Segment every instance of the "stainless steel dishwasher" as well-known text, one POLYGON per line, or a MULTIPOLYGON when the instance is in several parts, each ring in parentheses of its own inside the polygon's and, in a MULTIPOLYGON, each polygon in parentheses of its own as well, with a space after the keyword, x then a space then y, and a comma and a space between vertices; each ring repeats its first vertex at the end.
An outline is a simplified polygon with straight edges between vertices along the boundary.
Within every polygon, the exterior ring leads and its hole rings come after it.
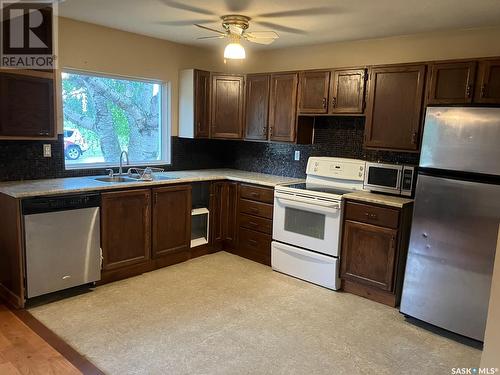
POLYGON ((99 213, 100 195, 96 193, 67 196, 40 197, 23 200, 22 205, 25 235, 27 299, 34 297, 100 280, 101 262, 100 235, 100 218, 99 213))

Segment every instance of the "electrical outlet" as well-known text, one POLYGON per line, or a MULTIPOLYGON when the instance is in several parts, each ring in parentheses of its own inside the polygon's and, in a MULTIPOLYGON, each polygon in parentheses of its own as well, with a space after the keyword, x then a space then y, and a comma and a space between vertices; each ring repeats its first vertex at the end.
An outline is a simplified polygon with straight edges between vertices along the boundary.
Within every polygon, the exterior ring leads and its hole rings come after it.
POLYGON ((294 159, 295 161, 299 161, 300 159, 300 151, 298 150, 294 152, 294 159))
POLYGON ((43 156, 49 158, 51 157, 51 144, 44 144, 43 147, 43 156))

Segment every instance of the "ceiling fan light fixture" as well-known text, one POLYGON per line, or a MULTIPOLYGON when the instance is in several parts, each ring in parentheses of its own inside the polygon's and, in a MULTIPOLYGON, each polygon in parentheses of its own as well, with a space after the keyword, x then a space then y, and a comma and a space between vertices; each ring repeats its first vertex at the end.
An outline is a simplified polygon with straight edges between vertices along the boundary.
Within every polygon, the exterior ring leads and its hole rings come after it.
POLYGON ((237 41, 235 42, 233 41, 226 46, 224 52, 224 58, 227 59, 245 59, 246 57, 246 53, 244 47, 237 41))

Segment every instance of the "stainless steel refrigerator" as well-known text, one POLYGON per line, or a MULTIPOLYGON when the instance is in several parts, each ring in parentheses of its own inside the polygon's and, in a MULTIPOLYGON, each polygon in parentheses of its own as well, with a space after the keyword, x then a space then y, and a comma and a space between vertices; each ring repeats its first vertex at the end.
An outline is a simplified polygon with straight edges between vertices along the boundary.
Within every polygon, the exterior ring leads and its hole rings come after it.
POLYGON ((414 210, 409 249, 400 311, 404 314, 445 329, 484 342, 484 336, 497 238, 500 221, 500 108, 454 107, 428 107, 426 114, 421 155, 417 181, 414 210))

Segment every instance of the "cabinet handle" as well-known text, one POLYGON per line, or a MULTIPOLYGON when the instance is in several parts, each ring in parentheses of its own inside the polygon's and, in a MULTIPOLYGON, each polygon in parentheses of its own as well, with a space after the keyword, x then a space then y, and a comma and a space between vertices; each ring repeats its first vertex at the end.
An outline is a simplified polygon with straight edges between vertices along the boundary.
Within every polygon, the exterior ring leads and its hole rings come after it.
POLYGON ((261 195, 258 193, 254 192, 253 191, 250 195, 255 198, 257 198, 261 195))
POLYGON ((393 249, 394 251, 395 247, 395 238, 393 235, 391 238, 391 245, 390 243, 391 249, 393 249))
POLYGON ((327 99, 324 97, 322 101, 323 108, 326 109, 327 103, 327 99))
POLYGON ((258 245, 258 241, 257 241, 253 239, 249 239, 249 243, 253 246, 257 246, 258 245))
POLYGON ((365 215, 368 219, 372 219, 376 220, 377 218, 377 214, 371 213, 366 212, 365 215))
POLYGON ((480 97, 483 98, 486 96, 486 84, 484 84, 481 86, 480 97))
POLYGON ((417 135, 418 135, 417 131, 415 131, 412 133, 412 137, 411 142, 413 144, 417 144, 417 135))
POLYGON ((334 109, 337 105, 337 99, 338 98, 334 97, 332 99, 332 106, 334 109))
POLYGON ((269 132, 271 137, 272 135, 273 137, 273 127, 270 127, 269 132))
POLYGON ((250 208, 250 212, 255 213, 253 214, 258 214, 259 213, 259 209, 254 208, 250 208))
POLYGON ((472 89, 471 85, 467 85, 466 90, 466 94, 467 98, 470 98, 471 97, 471 93, 472 89))
POLYGON ((258 223, 252 222, 248 222, 249 225, 253 227, 258 227, 258 223))

